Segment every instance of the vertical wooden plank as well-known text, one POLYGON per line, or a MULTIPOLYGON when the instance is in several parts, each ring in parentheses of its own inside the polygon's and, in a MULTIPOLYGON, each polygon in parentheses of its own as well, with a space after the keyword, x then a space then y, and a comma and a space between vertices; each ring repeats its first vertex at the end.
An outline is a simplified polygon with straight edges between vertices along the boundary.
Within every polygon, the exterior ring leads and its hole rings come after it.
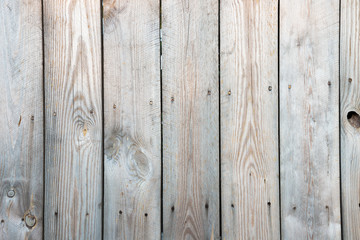
POLYGON ((343 233, 344 239, 360 239, 360 148, 360 133, 359 129, 360 125, 360 80, 360 63, 359 59, 360 53, 360 41, 359 37, 360 31, 360 5, 359 1, 353 0, 343 0, 341 3, 341 36, 340 47, 341 57, 340 61, 341 101, 341 161, 342 201, 343 233))
POLYGON ((1 138, 0 145, 0 239, 42 239, 43 207, 43 89, 42 30, 42 13, 40 0, 2 0, 0 6, 0 77, 0 134, 1 138))
POLYGON ((281 168, 281 207, 282 237, 287 240, 296 236, 297 239, 341 239, 339 164, 339 39, 339 0, 298 1, 294 0, 280 2, 280 146, 281 168))
POLYGON ((102 136, 101 51, 101 29, 100 2, 96 0, 55 0, 53 1, 44 1, 45 70, 45 118, 46 124, 45 141, 45 164, 46 168, 45 197, 45 239, 101 239, 102 227, 102 136))
POLYGON ((222 238, 227 239, 280 239, 279 200, 279 179, 278 134, 278 1, 223 0, 220 7, 221 51, 220 59, 221 63, 220 73, 221 85, 221 163, 222 221, 222 238))
POLYGON ((160 62, 159 13, 160 7, 159 0, 136 0, 132 1, 106 0, 104 4, 104 99, 105 145, 105 174, 104 239, 160 239, 161 229, 161 135, 160 62))
POLYGON ((219 145, 218 50, 218 1, 192 0, 162 0, 163 61, 163 79, 162 84, 163 100, 163 193, 164 239, 213 239, 219 237, 219 145))

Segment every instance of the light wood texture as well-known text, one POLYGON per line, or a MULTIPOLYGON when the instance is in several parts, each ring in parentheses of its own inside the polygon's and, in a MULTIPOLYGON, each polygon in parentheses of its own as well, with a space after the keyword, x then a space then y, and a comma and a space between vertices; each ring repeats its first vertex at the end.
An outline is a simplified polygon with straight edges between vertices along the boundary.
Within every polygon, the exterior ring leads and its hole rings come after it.
POLYGON ((221 53, 220 57, 221 101, 221 175, 222 219, 222 238, 227 239, 280 239, 279 203, 279 178, 278 133, 278 0, 271 1, 233 0, 225 0, 220 2, 221 53))
POLYGON ((159 17, 160 5, 159 0, 135 0, 131 1, 105 0, 104 5, 104 88, 105 156, 104 239, 160 239, 161 231, 161 129, 160 70, 160 21, 159 17))
POLYGON ((300 1, 294 0, 280 2, 280 125, 281 203, 282 238, 287 239, 341 239, 339 163, 339 0, 300 1))
POLYGON ((163 214, 164 239, 218 239, 220 226, 219 203, 219 137, 218 58, 218 1, 192 0, 162 0, 163 59, 162 66, 163 76, 163 134, 163 214))
POLYGON ((45 165, 46 169, 45 188, 45 239, 101 239, 102 235, 102 107, 101 50, 101 6, 98 0, 57 0, 55 1, 44 1, 45 75, 45 118, 46 123, 45 150, 45 165))
POLYGON ((42 235, 43 211, 43 99, 42 54, 42 27, 41 0, 2 0, 0 6, 0 77, 0 134, 1 138, 0 145, 0 239, 41 239, 42 235), (29 218, 35 219, 31 224, 29 218))
POLYGON ((342 199, 343 235, 344 239, 360 239, 360 147, 360 116, 360 62, 359 58, 360 52, 360 2, 356 0, 341 0, 341 34, 340 47, 341 57, 340 62, 341 66, 340 70, 341 104, 341 163, 342 199))

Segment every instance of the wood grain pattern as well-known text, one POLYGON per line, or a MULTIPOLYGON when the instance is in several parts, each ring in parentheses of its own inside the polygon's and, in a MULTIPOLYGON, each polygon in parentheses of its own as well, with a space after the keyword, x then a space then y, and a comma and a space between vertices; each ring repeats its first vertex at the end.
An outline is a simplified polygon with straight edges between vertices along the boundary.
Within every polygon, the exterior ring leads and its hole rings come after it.
POLYGON ((282 238, 287 239, 315 239, 341 239, 339 163, 339 6, 339 0, 300 1, 294 0, 280 2, 280 120, 281 206, 282 238))
POLYGON ((102 231, 102 106, 101 51, 101 29, 100 2, 96 0, 57 0, 55 1, 44 1, 45 74, 45 119, 46 123, 45 150, 45 165, 46 169, 45 180, 45 239, 101 239, 102 231))
POLYGON ((340 44, 341 48, 340 69, 341 107, 340 111, 341 117, 341 168, 342 190, 342 199, 343 235, 344 239, 360 239, 360 148, 360 119, 359 115, 360 111, 360 63, 359 59, 360 53, 360 41, 359 37, 360 31, 360 2, 356 0, 343 0, 341 3, 341 37, 340 44))
POLYGON ((43 211, 43 100, 42 47, 42 27, 41 0, 2 0, 0 6, 0 57, 0 134, 1 138, 0 145, 0 239, 40 239, 42 235, 43 211), (29 225, 29 218, 36 220, 29 225))
POLYGON ((279 179, 278 132, 278 1, 225 0, 220 2, 221 46, 220 64, 221 93, 221 151, 222 235, 223 239, 280 239, 279 203, 279 179))
POLYGON ((104 3, 104 94, 105 150, 105 174, 104 239, 160 239, 161 229, 161 134, 160 65, 160 21, 159 17, 160 5, 159 0, 135 0, 131 1, 107 0, 104 3))
POLYGON ((219 208, 219 140, 218 55, 218 1, 192 0, 162 0, 163 59, 163 100, 163 185, 164 239, 219 239, 219 208))

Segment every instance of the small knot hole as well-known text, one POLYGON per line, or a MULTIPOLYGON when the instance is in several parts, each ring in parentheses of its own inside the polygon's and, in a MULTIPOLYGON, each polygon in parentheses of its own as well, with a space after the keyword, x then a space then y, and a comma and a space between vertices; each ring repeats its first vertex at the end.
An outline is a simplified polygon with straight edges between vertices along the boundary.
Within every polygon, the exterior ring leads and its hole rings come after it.
POLYGON ((349 122, 351 126, 355 128, 359 128, 360 126, 360 118, 359 114, 354 111, 350 111, 347 115, 348 122, 349 122))

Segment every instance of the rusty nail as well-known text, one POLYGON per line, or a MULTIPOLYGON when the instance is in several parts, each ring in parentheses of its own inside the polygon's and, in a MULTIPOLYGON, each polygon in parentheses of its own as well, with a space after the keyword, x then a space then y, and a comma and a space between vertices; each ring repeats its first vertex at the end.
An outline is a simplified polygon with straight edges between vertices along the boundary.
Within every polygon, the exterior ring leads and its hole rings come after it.
POLYGON ((12 189, 8 191, 7 195, 9 198, 13 198, 15 195, 15 191, 12 189))
POLYGON ((291 85, 288 85, 288 88, 291 89, 291 85))
POLYGON ((115 103, 113 106, 113 109, 117 109, 115 108, 117 107, 115 103))
POLYGON ((231 90, 229 90, 228 93, 228 95, 231 95, 231 90))
POLYGON ((32 122, 34 120, 34 116, 32 114, 31 118, 32 122))
POLYGON ((207 94, 210 95, 211 95, 211 91, 209 89, 207 94))
POLYGON ((328 83, 329 87, 331 84, 331 82, 329 80, 328 83))
POLYGON ((31 228, 35 226, 36 222, 36 217, 30 214, 27 214, 25 217, 25 223, 28 228, 31 228))
POLYGON ((171 97, 171 102, 174 102, 174 97, 171 97))
POLYGON ((352 78, 350 78, 348 80, 350 84, 352 82, 352 78))
POLYGON ((92 108, 90 111, 90 114, 93 114, 94 112, 92 108))

